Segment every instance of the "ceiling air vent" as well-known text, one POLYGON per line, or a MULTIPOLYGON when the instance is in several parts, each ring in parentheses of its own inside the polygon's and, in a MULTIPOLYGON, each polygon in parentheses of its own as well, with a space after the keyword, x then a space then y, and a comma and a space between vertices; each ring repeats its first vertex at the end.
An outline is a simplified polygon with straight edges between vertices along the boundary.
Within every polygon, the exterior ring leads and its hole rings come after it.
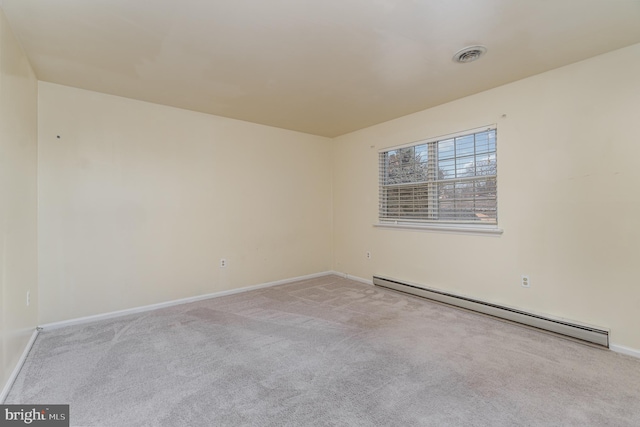
POLYGON ((456 62, 465 63, 472 62, 480 58, 488 50, 483 46, 478 45, 476 46, 472 46, 466 47, 456 52, 452 59, 456 62))

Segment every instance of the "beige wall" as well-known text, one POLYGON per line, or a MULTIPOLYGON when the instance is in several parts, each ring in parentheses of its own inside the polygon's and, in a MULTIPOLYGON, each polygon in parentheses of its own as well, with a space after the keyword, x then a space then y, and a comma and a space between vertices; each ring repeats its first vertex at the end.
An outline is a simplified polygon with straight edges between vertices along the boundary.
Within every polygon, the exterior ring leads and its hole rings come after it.
POLYGON ((331 147, 329 139, 42 82, 39 83, 39 225, 40 323, 53 322, 326 271, 331 269, 331 147), (226 257, 229 266, 221 270, 218 260, 226 257))
POLYGON ((37 81, 26 57, 14 37, 5 18, 4 13, 0 8, 0 305, 1 309, 0 320, 0 390, 5 385, 37 324, 37 242, 36 229, 37 189, 36 185, 37 161, 37 81), (29 290, 31 294, 31 304, 26 306, 26 295, 29 290))
POLYGON ((366 278, 377 273, 490 301, 610 328, 612 343, 640 350, 640 290, 637 271, 640 254, 640 146, 637 125, 640 118, 640 44, 630 47, 337 138, 334 143, 334 270, 366 278), (377 218, 377 151, 382 148, 486 125, 494 123, 498 125, 499 225, 505 231, 501 237, 493 237, 373 228, 377 218), (519 283, 522 273, 531 275, 531 289, 522 288, 519 283), (367 250, 373 252, 371 261, 364 258, 367 250))

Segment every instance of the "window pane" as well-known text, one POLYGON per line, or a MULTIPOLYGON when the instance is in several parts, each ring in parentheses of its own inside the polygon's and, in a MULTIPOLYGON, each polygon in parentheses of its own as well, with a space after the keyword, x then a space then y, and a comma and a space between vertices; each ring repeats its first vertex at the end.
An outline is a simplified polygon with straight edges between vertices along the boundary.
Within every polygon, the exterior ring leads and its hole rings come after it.
POLYGON ((460 157, 456 159, 457 166, 456 169, 456 177, 465 177, 474 176, 475 174, 474 156, 468 156, 464 157, 460 157))
POLYGON ((438 149, 438 159, 444 159, 453 158, 455 154, 454 147, 454 139, 449 139, 447 140, 440 141, 437 143, 438 149))
POLYGON ((465 220, 472 221, 477 219, 474 209, 474 201, 458 201, 456 204, 456 215, 458 220, 465 220))
POLYGON ((407 148, 403 148, 398 150, 398 157, 400 161, 401 165, 405 166, 414 162, 414 149, 413 147, 409 147, 407 148))
POLYGON ((476 154, 481 154, 486 153, 490 150, 488 134, 485 132, 477 134, 476 135, 476 154))
POLYGON ((439 200, 441 201, 452 200, 455 198, 455 186, 454 182, 449 184, 443 184, 439 185, 439 200))
POLYGON ((427 162, 428 158, 428 148, 426 144, 422 145, 420 145, 415 147, 415 154, 417 161, 422 162, 427 162))
POLYGON ((474 154, 474 136, 472 135, 456 138, 455 147, 456 145, 456 157, 466 156, 474 154))
POLYGON ((440 202, 438 212, 438 219, 442 221, 451 220, 455 220, 455 208, 453 202, 440 202))
POLYGON ((448 160, 442 161, 443 160, 439 161, 439 175, 441 175, 440 179, 446 179, 455 177, 455 160, 448 160))
POLYGON ((494 152, 496 151, 496 134, 495 130, 490 130, 492 131, 487 132, 489 143, 489 151, 494 152))
POLYGON ((386 168, 386 174, 383 181, 386 185, 391 184, 395 184, 417 182, 422 182, 428 180, 428 148, 425 144, 420 146, 411 147, 395 150, 384 153, 386 168))
POLYGON ((484 160, 476 160, 476 176, 491 175, 496 175, 496 163, 495 156, 492 160, 491 158, 484 160))

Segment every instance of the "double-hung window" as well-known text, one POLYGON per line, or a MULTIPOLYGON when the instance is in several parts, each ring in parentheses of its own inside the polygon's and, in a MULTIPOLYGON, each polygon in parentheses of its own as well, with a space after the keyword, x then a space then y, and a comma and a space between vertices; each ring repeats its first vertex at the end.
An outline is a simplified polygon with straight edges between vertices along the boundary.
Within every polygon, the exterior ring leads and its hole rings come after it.
POLYGON ((459 225, 463 226, 476 225, 497 226, 497 182, 496 127, 492 126, 430 140, 422 141, 408 145, 387 149, 379 153, 379 219, 381 225, 390 224, 459 225))

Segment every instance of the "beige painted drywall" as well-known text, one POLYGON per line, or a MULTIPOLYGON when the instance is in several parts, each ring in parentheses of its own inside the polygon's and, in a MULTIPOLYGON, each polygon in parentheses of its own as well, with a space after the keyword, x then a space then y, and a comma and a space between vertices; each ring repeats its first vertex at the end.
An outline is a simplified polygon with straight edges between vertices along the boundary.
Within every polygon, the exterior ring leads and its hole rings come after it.
POLYGON ((41 324, 220 291, 325 271, 331 268, 331 206, 330 139, 73 88, 39 82, 39 228, 40 320, 41 324), (218 267, 222 257, 228 260, 228 268, 218 267))
POLYGON ((334 142, 333 180, 334 194, 334 266, 336 270, 365 278, 380 274, 499 303, 610 328, 612 343, 640 349, 640 289, 637 270, 640 257, 640 146, 637 127, 640 116, 640 44, 626 48, 337 138, 334 142), (493 123, 498 125, 499 223, 505 234, 495 237, 374 228, 377 218, 377 153, 379 149, 486 125, 493 123), (519 281, 523 273, 531 276, 531 289, 521 288, 519 281), (372 260, 367 260, 364 253, 372 251, 372 260))
POLYGON ((37 185, 37 81, 29 63, 5 19, 4 13, 0 8, 0 310, 0 390, 4 386, 18 361, 37 324, 38 291, 37 286, 37 238, 36 233, 37 185), (30 305, 26 306, 26 295, 29 290, 31 295, 30 305))

